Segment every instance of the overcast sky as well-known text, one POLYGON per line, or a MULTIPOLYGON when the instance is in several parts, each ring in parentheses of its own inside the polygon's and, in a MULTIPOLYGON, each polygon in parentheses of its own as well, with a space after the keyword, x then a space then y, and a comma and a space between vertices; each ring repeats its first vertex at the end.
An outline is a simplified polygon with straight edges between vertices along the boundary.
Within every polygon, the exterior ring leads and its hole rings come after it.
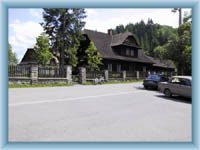
MULTIPOLYGON (((137 8, 131 9, 121 9, 117 8, 113 9, 102 9, 86 9, 86 14, 87 16, 85 20, 86 22, 85 28, 87 29, 96 30, 102 32, 107 32, 108 29, 114 28, 118 25, 122 24, 125 25, 129 23, 134 23, 139 22, 143 20, 147 22, 148 18, 152 19, 154 23, 157 23, 163 25, 168 25, 174 27, 178 27, 178 13, 171 13, 172 8, 166 9, 157 9, 159 8, 153 9, 141 9, 137 8)), ((42 9, 16 9, 9 9, 9 42, 12 46, 13 51, 16 53, 19 60, 19 62, 28 48, 32 48, 36 42, 35 38, 40 35, 43 30, 39 23, 43 22, 42 15, 42 9)), ((183 11, 190 11, 190 9, 183 9, 183 11)))

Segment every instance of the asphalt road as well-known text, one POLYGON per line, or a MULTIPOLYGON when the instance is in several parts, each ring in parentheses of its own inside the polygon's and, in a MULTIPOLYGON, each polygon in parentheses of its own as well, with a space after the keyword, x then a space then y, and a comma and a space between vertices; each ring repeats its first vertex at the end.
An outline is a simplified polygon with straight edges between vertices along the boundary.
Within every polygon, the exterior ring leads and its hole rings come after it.
POLYGON ((37 88, 27 88, 9 89, 9 141, 145 141, 192 141, 192 107, 191 100, 178 97, 168 99, 163 96, 163 94, 156 91, 144 90, 142 87, 141 83, 132 83, 130 84, 94 85, 90 85, 86 86, 82 85, 78 85, 67 87, 37 88))

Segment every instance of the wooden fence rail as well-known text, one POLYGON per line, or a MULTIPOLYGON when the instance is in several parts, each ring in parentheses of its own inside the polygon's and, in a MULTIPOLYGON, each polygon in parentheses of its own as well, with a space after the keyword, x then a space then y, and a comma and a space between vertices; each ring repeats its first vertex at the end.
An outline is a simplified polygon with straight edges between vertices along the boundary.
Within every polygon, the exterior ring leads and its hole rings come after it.
POLYGON ((65 68, 62 75, 60 72, 60 71, 59 67, 47 67, 39 66, 38 69, 38 77, 47 78, 65 78, 66 76, 66 70, 65 68))
POLYGON ((30 77, 30 66, 26 66, 14 65, 9 65, 8 70, 8 76, 11 77, 30 77))
POLYGON ((123 78, 123 73, 121 72, 109 72, 109 78, 113 79, 114 78, 123 78))

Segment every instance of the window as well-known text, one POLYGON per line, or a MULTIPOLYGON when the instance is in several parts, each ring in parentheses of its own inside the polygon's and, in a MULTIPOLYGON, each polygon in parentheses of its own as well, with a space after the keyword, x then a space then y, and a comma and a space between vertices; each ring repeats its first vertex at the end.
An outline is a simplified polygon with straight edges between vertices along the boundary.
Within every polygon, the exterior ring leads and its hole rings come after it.
POLYGON ((112 71, 112 64, 108 64, 108 71, 112 71))
POLYGON ((191 82, 189 80, 185 79, 181 79, 180 82, 181 85, 190 86, 191 86, 191 82))
POLYGON ((191 84, 190 80, 182 78, 172 78, 171 81, 171 83, 176 84, 184 85, 187 86, 191 86, 191 84))
POLYGON ((131 56, 134 56, 134 50, 131 50, 131 56))
POLYGON ((126 55, 129 56, 130 54, 130 50, 128 49, 126 49, 126 55))
POLYGON ((117 64, 117 72, 120 72, 121 70, 121 64, 117 64))

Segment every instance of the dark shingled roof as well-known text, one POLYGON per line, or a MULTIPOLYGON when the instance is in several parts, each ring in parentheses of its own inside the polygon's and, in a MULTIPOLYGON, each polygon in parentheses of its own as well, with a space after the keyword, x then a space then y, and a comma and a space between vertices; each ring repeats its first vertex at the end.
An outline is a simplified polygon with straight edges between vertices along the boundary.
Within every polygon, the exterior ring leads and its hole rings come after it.
POLYGON ((131 33, 130 32, 126 32, 124 33, 123 33, 112 35, 111 46, 116 46, 124 43, 125 40, 129 37, 133 37, 134 41, 135 40, 136 44, 134 44, 134 48, 135 47, 139 48, 138 44, 139 45, 135 39, 135 36, 131 33))
POLYGON ((141 49, 138 50, 138 56, 137 58, 131 57, 122 56, 118 55, 113 52, 112 47, 113 45, 117 45, 122 44, 125 39, 130 36, 134 37, 134 39, 135 39, 134 35, 129 32, 124 33, 115 35, 110 35, 106 33, 99 32, 85 29, 84 31, 83 29, 83 34, 87 35, 90 40, 93 41, 96 47, 101 55, 104 59, 111 59, 135 62, 149 63, 151 64, 155 63, 145 55, 141 49))
POLYGON ((168 59, 166 59, 162 60, 158 58, 154 58, 149 56, 146 56, 150 58, 148 59, 150 59, 154 62, 153 66, 157 67, 168 68, 174 69, 175 67, 175 65, 173 61, 168 59))

